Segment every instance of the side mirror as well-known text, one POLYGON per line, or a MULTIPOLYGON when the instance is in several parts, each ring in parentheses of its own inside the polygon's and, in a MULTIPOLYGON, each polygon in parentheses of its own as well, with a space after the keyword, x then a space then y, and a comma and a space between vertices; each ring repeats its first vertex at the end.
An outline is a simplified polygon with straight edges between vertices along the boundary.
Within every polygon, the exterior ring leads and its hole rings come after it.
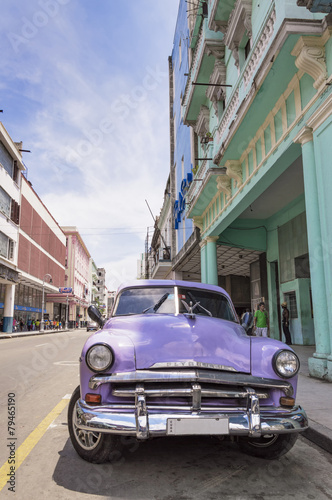
POLYGON ((97 322, 101 329, 102 328, 103 328, 105 322, 101 315, 101 314, 97 308, 93 305, 90 305, 88 308, 88 314, 92 321, 93 321, 97 322))

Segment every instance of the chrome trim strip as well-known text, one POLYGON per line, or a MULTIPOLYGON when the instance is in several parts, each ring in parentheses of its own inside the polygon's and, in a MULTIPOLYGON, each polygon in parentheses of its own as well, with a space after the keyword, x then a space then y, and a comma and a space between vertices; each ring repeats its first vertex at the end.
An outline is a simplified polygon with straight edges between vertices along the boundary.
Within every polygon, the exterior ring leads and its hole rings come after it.
POLYGON ((192 360, 189 360, 181 362, 172 362, 156 363, 148 369, 171 368, 203 368, 215 370, 224 371, 238 372, 236 369, 230 366, 208 363, 199 362, 192 360))
POLYGON ((192 369, 193 370, 184 369, 182 370, 172 370, 168 371, 164 370, 160 371, 138 370, 130 372, 116 373, 108 375, 93 375, 90 379, 89 384, 89 388, 93 390, 98 388, 101 384, 112 383, 128 383, 157 382, 192 382, 218 384, 235 385, 259 388, 274 389, 282 390, 288 396, 292 396, 294 391, 290 382, 281 380, 256 377, 249 374, 220 372, 210 370, 192 369))
POLYGON ((166 436, 167 428, 167 420, 179 418, 183 419, 198 418, 204 420, 204 418, 229 418, 229 435, 258 437, 267 434, 280 434, 304 431, 309 425, 305 411, 298 405, 288 410, 281 408, 265 411, 261 409, 260 418, 260 431, 256 424, 257 408, 255 398, 251 399, 249 394, 251 418, 245 409, 232 411, 196 412, 170 412, 163 413, 159 410, 153 413, 145 412, 143 402, 138 398, 141 408, 138 413, 138 418, 144 417, 138 421, 134 412, 121 412, 105 407, 98 407, 94 408, 88 405, 82 400, 77 402, 79 417, 77 424, 78 428, 87 431, 93 430, 105 433, 128 435, 133 435, 140 439, 145 439, 149 437, 166 436))
MULTIPOLYGON (((172 397, 183 398, 192 397, 192 388, 164 388, 148 389, 144 388, 144 394, 149 398, 172 397)), ((201 391, 201 397, 208 398, 233 398, 231 399, 247 398, 248 394, 246 390, 241 391, 214 389, 205 389, 204 387, 201 391)), ((127 398, 134 397, 136 392, 134 388, 128 389, 125 388, 121 389, 116 388, 112 390, 112 396, 127 398)), ((266 392, 256 392, 258 399, 267 399, 270 395, 266 392)))

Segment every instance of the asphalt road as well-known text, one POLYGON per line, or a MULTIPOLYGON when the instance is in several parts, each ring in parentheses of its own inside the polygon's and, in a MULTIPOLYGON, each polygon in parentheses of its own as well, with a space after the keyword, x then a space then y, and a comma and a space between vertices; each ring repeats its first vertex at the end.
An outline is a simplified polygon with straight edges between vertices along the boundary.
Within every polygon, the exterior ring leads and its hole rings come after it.
POLYGON ((0 384, 1 390, 0 415, 0 498, 17 498, 21 500, 68 499, 157 500, 226 499, 237 500, 254 499, 258 500, 291 499, 332 499, 332 456, 301 437, 287 455, 276 461, 266 461, 241 454, 235 443, 214 438, 162 438, 138 444, 134 439, 127 443, 127 450, 116 458, 115 462, 102 465, 92 465, 80 459, 70 443, 67 427, 67 405, 69 396, 78 384, 78 359, 83 343, 89 334, 82 329, 67 333, 56 333, 35 337, 0 340, 0 384), (10 456, 15 458, 14 491, 9 490, 11 484, 6 482, 6 470, 10 456), (14 415, 8 415, 8 400, 14 408, 10 411, 14 415))

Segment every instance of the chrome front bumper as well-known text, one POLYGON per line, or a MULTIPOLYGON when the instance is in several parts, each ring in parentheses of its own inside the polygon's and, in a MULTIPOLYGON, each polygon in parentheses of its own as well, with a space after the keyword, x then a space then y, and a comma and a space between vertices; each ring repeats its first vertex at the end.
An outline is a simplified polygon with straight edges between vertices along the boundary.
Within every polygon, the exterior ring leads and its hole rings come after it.
POLYGON ((80 429, 87 431, 95 431, 123 435, 133 435, 138 439, 143 440, 153 437, 172 435, 225 435, 258 437, 268 434, 279 434, 304 431, 309 426, 305 411, 299 406, 295 406, 289 409, 280 407, 276 408, 265 407, 260 409, 258 396, 254 392, 249 395, 247 408, 226 408, 222 410, 203 410, 198 412, 173 409, 169 410, 163 408, 150 410, 146 405, 144 394, 136 396, 135 408, 128 411, 111 406, 92 407, 80 399, 77 403, 77 408, 75 425, 80 429))

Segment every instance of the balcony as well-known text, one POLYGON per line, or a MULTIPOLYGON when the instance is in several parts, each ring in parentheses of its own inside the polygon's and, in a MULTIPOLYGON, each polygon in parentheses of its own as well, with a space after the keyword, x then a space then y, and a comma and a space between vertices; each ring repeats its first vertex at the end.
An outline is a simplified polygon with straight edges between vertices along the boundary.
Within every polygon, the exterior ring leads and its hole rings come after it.
POLYGON ((189 73, 183 100, 184 114, 184 123, 195 127, 202 106, 207 106, 210 100, 215 104, 216 99, 222 99, 222 94, 218 95, 218 89, 217 84, 224 83, 225 75, 224 64, 225 50, 225 46, 222 40, 222 34, 208 30, 205 20, 199 29, 197 37, 193 36, 192 48, 194 49, 193 59, 189 73), (213 92, 211 94, 211 88, 208 83, 214 84, 213 92), (213 74, 213 81, 209 80, 213 74))
POLYGON ((169 247, 164 248, 160 247, 153 255, 151 261, 151 279, 165 279, 170 271, 172 267, 171 254, 171 248, 169 247))
POLYGON ((297 5, 299 6, 303 6, 305 7, 313 13, 330 13, 332 10, 331 0, 297 0, 297 5))

